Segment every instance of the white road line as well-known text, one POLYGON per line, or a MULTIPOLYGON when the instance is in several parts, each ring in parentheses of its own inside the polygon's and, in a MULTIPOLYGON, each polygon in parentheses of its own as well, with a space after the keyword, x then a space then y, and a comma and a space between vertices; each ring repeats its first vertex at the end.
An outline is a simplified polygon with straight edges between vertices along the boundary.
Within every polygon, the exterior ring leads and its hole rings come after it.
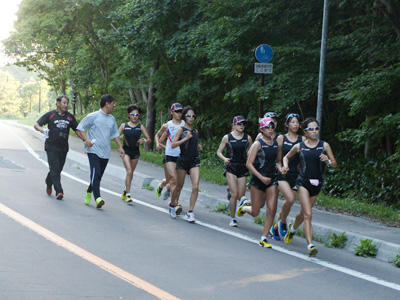
MULTIPOLYGON (((336 271, 344 273, 357 278, 361 279, 383 286, 399 291, 400 291, 400 285, 395 283, 383 280, 373 276, 331 263, 317 258, 311 258, 303 254, 292 251, 279 246, 274 245, 272 249, 279 252, 296 257, 300 259, 314 263, 336 271)), ((231 236, 256 244, 258 244, 258 240, 253 239, 245 235, 227 230, 217 226, 196 220, 196 224, 200 225, 205 227, 231 236)), ((47 162, 41 159, 37 153, 24 141, 17 135, 15 135, 21 142, 30 154, 31 154, 39 161, 48 166, 47 162)), ((164 213, 168 214, 168 210, 136 199, 133 199, 135 203, 139 204, 164 213)), ((89 183, 63 171, 62 174, 67 177, 88 186, 89 183)), ((119 197, 121 194, 101 187, 101 190, 109 194, 119 197)))

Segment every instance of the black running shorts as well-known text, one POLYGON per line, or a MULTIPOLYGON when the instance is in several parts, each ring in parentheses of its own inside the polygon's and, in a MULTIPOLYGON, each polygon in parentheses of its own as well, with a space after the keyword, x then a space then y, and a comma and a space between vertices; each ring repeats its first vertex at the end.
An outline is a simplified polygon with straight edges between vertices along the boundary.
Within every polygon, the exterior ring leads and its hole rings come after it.
POLYGON ((267 185, 266 185, 262 182, 254 175, 252 175, 250 182, 250 186, 253 186, 258 189, 265 192, 268 188, 274 185, 277 185, 277 178, 276 176, 272 176, 272 178, 271 182, 267 185))
POLYGON ((247 168, 245 164, 235 163, 229 163, 225 168, 224 175, 225 177, 228 172, 234 175, 238 178, 245 177, 249 175, 248 169, 247 168))

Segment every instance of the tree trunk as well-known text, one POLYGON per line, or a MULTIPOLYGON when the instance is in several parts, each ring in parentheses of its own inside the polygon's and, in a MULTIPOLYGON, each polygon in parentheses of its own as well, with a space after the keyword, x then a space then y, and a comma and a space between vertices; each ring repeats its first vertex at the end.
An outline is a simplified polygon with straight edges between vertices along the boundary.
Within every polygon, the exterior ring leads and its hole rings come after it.
MULTIPOLYGON (((370 151, 370 140, 368 137, 366 141, 365 140, 364 149, 364 158, 367 159, 369 155, 370 151)), ((367 114, 365 123, 368 123, 369 117, 367 114)))
POLYGON ((386 148, 386 152, 388 156, 391 156, 393 154, 392 150, 392 146, 391 137, 389 135, 385 135, 386 148))
POLYGON ((146 128, 148 133, 152 139, 152 142, 149 144, 145 144, 145 149, 148 151, 152 151, 153 149, 154 142, 156 114, 155 109, 156 97, 155 95, 156 89, 152 80, 155 73, 158 70, 159 66, 159 61, 158 58, 153 67, 151 67, 150 72, 150 82, 148 95, 147 108, 147 115, 146 128))
POLYGON ((135 103, 136 102, 135 95, 132 88, 129 88, 128 90, 130 99, 132 103, 135 103))

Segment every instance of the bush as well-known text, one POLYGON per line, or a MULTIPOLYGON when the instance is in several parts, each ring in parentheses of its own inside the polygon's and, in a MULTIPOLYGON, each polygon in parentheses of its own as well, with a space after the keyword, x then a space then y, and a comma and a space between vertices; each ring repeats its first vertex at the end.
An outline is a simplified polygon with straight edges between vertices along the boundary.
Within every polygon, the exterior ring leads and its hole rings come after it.
POLYGON ((221 213, 228 215, 230 215, 230 211, 229 206, 228 204, 218 203, 218 204, 213 210, 214 212, 221 213))
POLYGON ((394 265, 399 268, 400 268, 400 253, 396 255, 397 256, 388 262, 395 264, 394 265))
POLYGON ((347 196, 365 200, 372 203, 384 202, 390 205, 398 206, 397 199, 400 199, 400 185, 397 183, 400 182, 400 169, 398 165, 397 159, 392 159, 388 158, 374 161, 369 161, 349 159, 338 159, 339 163, 336 169, 327 168, 324 185, 324 192, 331 195, 340 197, 347 196))
POLYGON ((376 257, 377 252, 376 245, 372 243, 372 240, 368 239, 364 239, 366 240, 360 240, 360 245, 357 245, 354 251, 355 255, 365 257, 376 257))
POLYGON ((344 248, 348 239, 345 232, 340 233, 342 234, 330 233, 328 236, 328 238, 325 244, 327 247, 340 248, 344 248))

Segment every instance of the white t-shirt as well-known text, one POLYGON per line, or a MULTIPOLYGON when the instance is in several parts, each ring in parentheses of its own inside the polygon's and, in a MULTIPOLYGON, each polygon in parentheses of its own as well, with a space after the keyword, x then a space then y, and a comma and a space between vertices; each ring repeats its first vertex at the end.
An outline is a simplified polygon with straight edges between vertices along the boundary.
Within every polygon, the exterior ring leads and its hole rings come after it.
POLYGON ((171 147, 172 143, 173 140, 176 133, 180 127, 184 126, 185 122, 182 120, 180 124, 176 125, 177 124, 174 124, 172 120, 171 120, 167 122, 168 128, 168 133, 165 151, 165 155, 177 157, 180 155, 180 147, 173 148, 171 147))

